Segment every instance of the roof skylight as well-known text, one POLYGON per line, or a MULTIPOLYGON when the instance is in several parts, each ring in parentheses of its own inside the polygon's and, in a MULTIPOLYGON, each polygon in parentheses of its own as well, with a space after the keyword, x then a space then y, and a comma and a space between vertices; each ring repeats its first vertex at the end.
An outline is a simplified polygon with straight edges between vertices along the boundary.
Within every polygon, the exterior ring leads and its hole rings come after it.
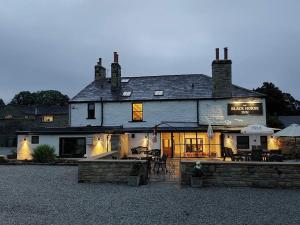
POLYGON ((164 92, 165 91, 159 90, 158 90, 154 92, 154 95, 157 96, 163 96, 164 92))
POLYGON ((128 83, 130 79, 128 78, 124 78, 120 80, 122 81, 120 82, 124 83, 128 83))
POLYGON ((123 97, 127 97, 131 96, 131 93, 133 92, 129 91, 124 91, 122 95, 123 97))

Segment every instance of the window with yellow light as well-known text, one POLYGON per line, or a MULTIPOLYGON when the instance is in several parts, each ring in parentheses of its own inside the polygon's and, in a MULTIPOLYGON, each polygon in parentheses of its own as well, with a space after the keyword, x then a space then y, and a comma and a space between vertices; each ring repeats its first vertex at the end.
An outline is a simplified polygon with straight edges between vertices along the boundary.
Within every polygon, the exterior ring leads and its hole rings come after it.
POLYGON ((42 117, 42 122, 53 122, 53 115, 45 115, 43 116, 42 117))
POLYGON ((138 122, 139 121, 143 121, 143 104, 141 103, 132 103, 132 121, 138 122))

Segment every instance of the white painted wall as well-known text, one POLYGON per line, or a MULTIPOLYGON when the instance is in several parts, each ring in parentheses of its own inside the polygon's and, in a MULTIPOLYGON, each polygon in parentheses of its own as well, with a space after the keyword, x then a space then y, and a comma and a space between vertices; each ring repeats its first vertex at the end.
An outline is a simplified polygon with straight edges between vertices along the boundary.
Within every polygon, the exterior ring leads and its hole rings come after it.
MULTIPOLYGON (((201 100, 199 103, 199 124, 208 124, 208 119, 214 125, 219 125, 242 126, 246 126, 252 124, 257 124, 266 125, 266 108, 264 99, 259 99, 251 98, 249 99, 241 99, 240 101, 243 102, 247 101, 247 100, 256 102, 263 103, 263 115, 227 115, 227 104, 232 103, 233 99, 210 100, 201 100)), ((238 99, 233 100, 235 101, 239 101, 238 99)))
POLYGON ((112 103, 104 103, 104 126, 118 126, 122 125, 127 128, 128 127, 152 127, 158 124, 162 121, 166 121, 195 122, 197 121, 196 109, 197 105, 196 101, 144 101, 143 104, 143 122, 132 122, 132 102, 112 103))
POLYGON ((82 137, 86 138, 86 151, 87 157, 88 157, 100 154, 110 150, 110 138, 106 139, 107 135, 105 134, 80 134, 76 135, 38 135, 39 137, 39 144, 31 144, 31 139, 32 135, 18 135, 18 139, 17 148, 18 159, 31 159, 31 154, 34 148, 41 144, 46 144, 54 147, 55 149, 55 154, 59 156, 59 140, 60 138, 69 137, 82 137), (88 136, 89 138, 90 136, 93 140, 93 144, 91 146, 87 141, 88 136), (108 140, 108 144, 107 146, 107 142, 108 140), (23 140, 26 139, 26 141, 23 140))
POLYGON ((70 116, 71 116, 70 120, 70 124, 72 127, 89 126, 87 125, 96 126, 100 126, 101 122, 101 104, 99 103, 95 103, 95 119, 87 119, 88 117, 88 104, 86 103, 74 103, 70 104, 70 116))
MULTIPOLYGON (((197 101, 187 100, 189 101, 143 101, 143 122, 132 122, 132 102, 105 102, 103 111, 104 115, 103 126, 122 126, 126 128, 135 127, 152 127, 163 121, 182 122, 197 122, 197 101)), ((247 100, 249 100, 263 103, 263 115, 227 115, 227 104, 232 102, 234 99, 206 100, 199 100, 199 120, 200 124, 208 124, 208 118, 213 125, 245 126, 251 124, 259 124, 266 125, 265 99, 256 99, 252 98, 247 100)), ((85 126, 89 125, 94 126, 101 126, 101 103, 95 103, 95 113, 96 119, 87 119, 87 103, 71 103, 71 126, 75 127, 80 126, 85 126)), ((246 101, 246 99, 242 99, 242 101, 246 101)))

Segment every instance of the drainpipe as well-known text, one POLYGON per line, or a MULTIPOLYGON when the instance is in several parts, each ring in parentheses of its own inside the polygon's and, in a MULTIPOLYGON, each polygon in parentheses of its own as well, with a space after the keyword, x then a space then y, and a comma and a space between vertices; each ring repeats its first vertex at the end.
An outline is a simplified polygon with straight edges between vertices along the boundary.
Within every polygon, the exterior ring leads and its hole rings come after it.
POLYGON ((103 124, 103 118, 104 120, 103 111, 103 105, 104 107, 102 96, 101 99, 101 125, 100 125, 102 128, 103 124))
POLYGON ((197 124, 199 127, 199 99, 197 99, 197 111, 196 109, 197 113, 197 124))

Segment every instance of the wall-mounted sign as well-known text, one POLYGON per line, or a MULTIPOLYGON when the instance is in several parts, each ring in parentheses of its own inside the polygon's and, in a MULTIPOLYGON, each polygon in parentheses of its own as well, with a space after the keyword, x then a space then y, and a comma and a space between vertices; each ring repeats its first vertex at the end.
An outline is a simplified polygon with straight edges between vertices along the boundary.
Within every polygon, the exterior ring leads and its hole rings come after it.
POLYGON ((250 103, 244 102, 246 103, 229 103, 228 106, 228 115, 263 115, 263 108, 262 103, 250 103))

